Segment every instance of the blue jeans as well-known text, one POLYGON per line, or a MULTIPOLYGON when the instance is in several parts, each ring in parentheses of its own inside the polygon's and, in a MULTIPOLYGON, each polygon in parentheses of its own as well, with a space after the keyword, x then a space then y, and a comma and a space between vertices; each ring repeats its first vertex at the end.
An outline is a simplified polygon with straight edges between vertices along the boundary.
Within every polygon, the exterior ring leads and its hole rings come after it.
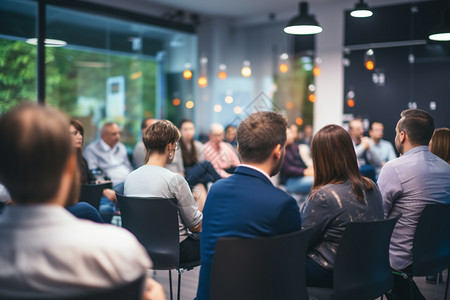
POLYGON ((305 263, 306 275, 306 282, 307 286, 316 287, 323 287, 332 288, 334 284, 333 281, 333 271, 326 269, 321 266, 311 258, 308 256, 305 263))
POLYGON ((90 204, 86 202, 80 202, 76 204, 67 208, 68 211, 78 218, 90 220, 99 223, 103 223, 103 220, 100 214, 95 207, 94 207, 90 204))
POLYGON ((301 177, 292 177, 287 179, 285 184, 287 193, 291 193, 308 194, 310 191, 314 181, 314 177, 312 176, 303 176, 301 177))
POLYGON ((209 161, 203 161, 198 163, 191 167, 185 168, 185 176, 186 180, 191 187, 196 185, 200 183, 206 184, 210 182, 214 182, 222 178, 216 171, 212 165, 209 161))
MULTIPOLYGON (((105 223, 111 223, 112 218, 116 212, 117 208, 115 202, 111 201, 105 197, 103 196, 102 195, 100 202, 99 210, 102 217, 105 223)), ((115 192, 123 195, 124 183, 121 183, 113 187, 113 189, 115 192)))

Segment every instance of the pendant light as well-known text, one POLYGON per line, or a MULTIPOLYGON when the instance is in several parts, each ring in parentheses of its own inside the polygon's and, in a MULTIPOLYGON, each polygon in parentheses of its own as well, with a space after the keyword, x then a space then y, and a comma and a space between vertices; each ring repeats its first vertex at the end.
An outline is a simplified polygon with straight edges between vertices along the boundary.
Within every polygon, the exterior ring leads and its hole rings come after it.
POLYGON ((299 2, 299 15, 290 20, 289 24, 284 28, 284 32, 289 34, 302 35, 317 34, 322 32, 322 27, 318 23, 314 16, 308 13, 308 2, 299 2))
POLYGON ((450 41, 450 4, 448 4, 444 12, 443 11, 443 16, 440 23, 432 30, 428 38, 431 40, 436 41, 450 41))
POLYGON ((367 3, 366 3, 362 0, 360 0, 359 3, 356 3, 355 6, 354 10, 350 12, 351 17, 362 18, 370 17, 374 14, 373 13, 370 9, 367 3))

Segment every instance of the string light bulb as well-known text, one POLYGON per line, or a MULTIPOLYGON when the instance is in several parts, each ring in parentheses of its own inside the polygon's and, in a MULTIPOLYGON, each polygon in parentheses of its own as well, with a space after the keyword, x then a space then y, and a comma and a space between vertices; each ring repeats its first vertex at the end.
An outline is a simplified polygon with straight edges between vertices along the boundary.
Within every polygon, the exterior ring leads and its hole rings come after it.
POLYGON ((185 80, 189 80, 191 79, 193 74, 191 70, 191 65, 190 63, 186 63, 185 65, 185 69, 183 73, 183 77, 185 80))
POLYGON ((223 80, 227 78, 226 66, 225 64, 221 64, 220 66, 219 64, 219 68, 218 77, 219 79, 223 80))
POLYGON ((375 54, 373 50, 371 49, 370 49, 366 51, 364 57, 364 65, 366 69, 370 71, 374 69, 375 67, 375 54))
POLYGON ((250 62, 247 60, 246 59, 243 63, 243 69, 242 67, 241 72, 242 76, 247 78, 251 76, 252 72, 251 68, 250 67, 250 62))

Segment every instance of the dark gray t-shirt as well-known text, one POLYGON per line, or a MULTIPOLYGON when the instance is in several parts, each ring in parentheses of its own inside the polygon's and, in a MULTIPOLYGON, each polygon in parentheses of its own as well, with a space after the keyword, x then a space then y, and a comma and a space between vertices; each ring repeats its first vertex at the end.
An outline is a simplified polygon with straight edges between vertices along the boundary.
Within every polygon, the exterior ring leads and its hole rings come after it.
POLYGON ((327 269, 333 269, 337 250, 347 223, 351 222, 381 220, 383 219, 383 212, 381 196, 377 187, 372 191, 365 191, 363 202, 358 201, 352 189, 351 183, 348 179, 344 184, 328 184, 320 188, 314 197, 309 196, 301 210, 302 228, 312 228, 312 233, 308 248, 308 256, 310 257, 321 266, 327 269))

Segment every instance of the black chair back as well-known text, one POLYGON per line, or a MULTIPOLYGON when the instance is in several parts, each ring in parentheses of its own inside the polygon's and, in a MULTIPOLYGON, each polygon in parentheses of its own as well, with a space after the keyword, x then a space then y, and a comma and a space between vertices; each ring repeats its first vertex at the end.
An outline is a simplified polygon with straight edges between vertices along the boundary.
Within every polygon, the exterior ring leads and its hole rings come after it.
POLYGON ((334 287, 337 299, 359 299, 374 299, 380 296, 385 292, 392 288, 393 282, 393 278, 390 266, 389 255, 389 248, 391 236, 396 223, 401 216, 382 221, 356 222, 347 224, 344 234, 339 246, 336 257, 334 273, 334 287))
POLYGON ((416 228, 413 244, 413 276, 424 276, 437 273, 442 271, 450 266, 450 204, 429 204, 424 208, 416 228))
MULTIPOLYGON (((117 300, 129 299, 132 300, 140 300, 142 296, 144 290, 144 286, 146 277, 142 276, 129 283, 104 291, 88 293, 77 296, 60 297, 57 299, 67 300, 96 300, 100 299, 117 300)), ((0 296, 0 300, 6 299, 11 300, 25 300, 38 299, 42 300, 51 299, 56 299, 55 297, 15 297, 4 297, 0 296)))
POLYGON ((293 299, 297 300, 308 299, 305 278, 305 263, 306 253, 310 231, 306 230, 278 236, 251 239, 232 237, 222 237, 217 240, 211 275, 211 300, 249 300, 253 299, 258 300, 281 299, 286 300, 293 299))
POLYGON ((396 223, 402 214, 388 220, 364 222, 354 222, 347 224, 342 238, 337 251, 333 276, 334 278, 334 288, 326 288, 308 287, 308 291, 310 295, 317 299, 362 300, 371 300, 383 295, 387 291, 391 289, 393 285, 393 277, 390 266, 389 255, 389 248, 391 236, 396 223))
POLYGON ((100 202, 103 192, 104 189, 108 188, 112 188, 112 183, 110 182, 104 182, 106 183, 94 184, 85 184, 81 186, 81 188, 79 200, 80 201, 86 202, 90 204, 98 210, 99 210, 100 202))
POLYGON ((153 268, 157 270, 167 270, 179 268, 179 235, 178 212, 175 199, 131 197, 124 196, 116 193, 121 211, 122 222, 122 226, 132 232, 146 249, 152 259, 154 266, 153 268))

